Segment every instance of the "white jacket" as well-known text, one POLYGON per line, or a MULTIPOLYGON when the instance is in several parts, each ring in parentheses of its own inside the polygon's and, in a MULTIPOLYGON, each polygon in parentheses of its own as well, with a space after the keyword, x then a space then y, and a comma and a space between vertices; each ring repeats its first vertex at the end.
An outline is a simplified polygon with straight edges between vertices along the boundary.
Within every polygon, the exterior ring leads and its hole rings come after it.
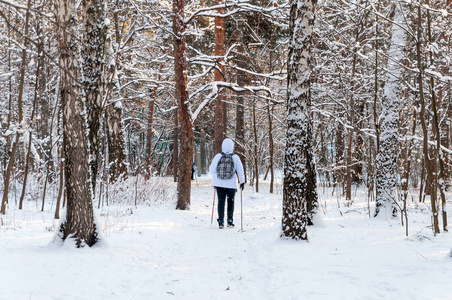
MULTIPOLYGON (((217 177, 216 169, 219 161, 222 155, 221 153, 218 153, 213 159, 209 168, 210 173, 213 178, 212 182, 212 186, 216 187, 220 187, 233 189, 237 189, 237 184, 236 175, 229 179, 224 180, 217 177)), ((239 157, 235 154, 231 157, 233 158, 236 174, 240 183, 245 183, 245 180, 243 166, 239 157)), ((226 154, 233 153, 233 149, 234 145, 232 140, 229 139, 225 139, 222 144, 222 152, 226 154)))

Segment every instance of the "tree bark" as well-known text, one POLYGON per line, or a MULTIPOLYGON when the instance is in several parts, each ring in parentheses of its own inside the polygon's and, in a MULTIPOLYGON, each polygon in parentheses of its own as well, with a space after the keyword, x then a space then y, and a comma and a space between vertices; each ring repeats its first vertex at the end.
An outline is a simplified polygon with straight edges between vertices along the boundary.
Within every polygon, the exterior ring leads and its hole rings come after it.
POLYGON ((89 130, 88 137, 89 141, 90 157, 91 178, 93 191, 93 196, 95 193, 100 146, 99 137, 99 133, 103 111, 103 98, 105 94, 105 70, 107 27, 105 22, 106 16, 106 9, 104 0, 83 0, 84 29, 82 39, 81 53, 83 62, 82 66, 83 72, 83 91, 87 104, 87 113, 89 130))
POLYGON ((339 121, 336 126, 335 150, 335 160, 336 160, 334 176, 335 176, 334 185, 339 184, 341 188, 341 195, 343 195, 344 171, 344 141, 343 137, 344 137, 343 131, 344 127, 339 121))
MULTIPOLYGON (((447 179, 445 176, 446 172, 445 168, 444 157, 445 156, 441 148, 441 131, 438 113, 438 103, 436 95, 435 84, 434 78, 430 77, 431 110, 433 113, 433 118, 432 122, 433 132, 434 138, 436 142, 435 157, 436 155, 436 169, 439 168, 439 172, 435 172, 435 180, 439 189, 441 200, 442 212, 443 230, 447 232, 447 219, 446 198, 445 194, 446 190, 446 183, 447 179)), ((433 43, 432 35, 431 30, 431 25, 430 10, 427 10, 427 23, 429 43, 433 43)), ((434 53, 430 52, 430 65, 434 64, 433 54, 434 53)), ((427 5, 429 5, 429 1, 427 1, 427 5)))
POLYGON ((82 89, 80 84, 81 72, 81 67, 79 63, 78 26, 78 20, 75 0, 56 0, 55 7, 59 39, 61 83, 61 94, 63 114, 63 130, 65 181, 67 200, 67 208, 66 219, 62 224, 60 230, 63 240, 69 237, 75 239, 78 247, 86 245, 90 246, 94 245, 97 239, 95 231, 93 212, 92 193, 89 162, 88 161, 89 151, 86 136, 86 120, 83 114, 86 110, 82 95, 82 89))
POLYGON ((311 104, 311 98, 310 79, 312 70, 311 65, 311 50, 315 13, 315 0, 292 0, 291 5, 289 27, 290 32, 289 39, 288 68, 287 135, 286 139, 283 196, 282 236, 294 239, 308 240, 306 226, 313 223, 313 218, 318 208, 318 199, 316 187, 316 174, 314 162, 312 145, 311 104))
POLYGON ((157 87, 154 87, 152 98, 149 104, 148 111, 148 122, 147 127, 146 144, 145 165, 146 170, 145 173, 145 179, 148 181, 152 173, 152 162, 151 158, 152 154, 152 147, 153 127, 153 123, 154 111, 156 95, 157 91, 157 87))
POLYGON ((172 150, 172 163, 171 161, 174 182, 177 182, 178 180, 179 157, 179 110, 178 108, 174 110, 174 121, 173 138, 173 142, 171 146, 172 150))
POLYGON ((272 116, 270 108, 271 103, 269 100, 267 103, 267 111, 269 126, 269 152, 270 158, 269 156, 270 163, 269 161, 270 177, 270 193, 274 193, 274 157, 273 159, 274 153, 273 130, 272 121, 272 116))
POLYGON ((389 50, 389 55, 392 59, 388 60, 387 73, 387 79, 384 90, 383 108, 382 109, 380 127, 381 132, 379 150, 377 155, 376 184, 377 188, 375 217, 379 214, 382 209, 386 210, 385 214, 395 216, 397 213, 395 193, 397 180, 396 176, 397 168, 398 138, 399 109, 400 103, 400 79, 402 76, 402 71, 399 65, 402 61, 404 54, 400 44, 405 44, 405 30, 401 27, 404 21, 405 11, 403 4, 396 3, 395 6, 395 15, 392 30, 391 44, 389 50))
POLYGON ((173 7, 174 17, 173 22, 174 44, 175 78, 176 92, 176 98, 178 102, 178 106, 180 122, 180 150, 181 156, 179 160, 179 164, 177 186, 177 204, 176 209, 185 210, 189 209, 190 205, 191 187, 191 170, 193 158, 193 128, 192 121, 190 116, 186 80, 186 70, 187 66, 186 59, 186 45, 184 31, 185 33, 184 12, 185 0, 173 0, 173 7))
POLYGON ((109 164, 108 169, 110 182, 114 183, 119 179, 124 179, 127 175, 127 167, 125 163, 126 158, 124 152, 123 129, 121 121, 122 117, 122 106, 117 103, 111 103, 107 105, 106 113, 107 123, 107 132, 108 154, 108 160, 109 164))
MULTIPOLYGON (((243 166, 246 182, 246 163, 245 150, 243 145, 245 144, 245 135, 244 112, 244 92, 236 92, 237 101, 236 110, 236 128, 235 137, 236 141, 235 146, 235 152, 240 158, 243 166)), ((238 66, 236 77, 237 75, 236 81, 238 86, 245 86, 245 73, 241 69, 246 69, 246 64, 244 51, 243 42, 242 26, 243 20, 238 20, 237 51, 237 68, 238 66)))
POLYGON ((416 50, 417 66, 419 71, 418 80, 420 103, 421 108, 420 115, 420 120, 422 128, 423 136, 423 147, 424 161, 427 173, 427 182, 430 182, 430 193, 431 205, 433 220, 433 231, 435 235, 440 232, 439 227, 438 217, 437 196, 437 189, 434 183, 432 162, 429 156, 428 135, 428 131, 426 122, 425 118, 426 110, 425 98, 424 94, 422 64, 421 42, 422 20, 421 8, 422 7, 418 6, 417 27, 417 37, 416 50))
POLYGON ((259 156, 258 149, 258 139, 257 135, 256 106, 256 99, 254 99, 253 104, 252 110, 253 124, 253 132, 254 142, 253 149, 254 165, 255 185, 255 189, 256 193, 259 193, 259 163, 258 154, 259 156))
POLYGON ((59 187, 58 191, 57 200, 54 218, 57 219, 61 218, 60 217, 60 213, 61 199, 63 194, 64 186, 64 153, 63 148, 64 150, 64 145, 62 145, 61 149, 60 168, 59 183, 59 187))
MULTIPOLYGON (((214 134, 214 153, 220 153, 221 149, 222 143, 226 136, 226 103, 224 102, 225 98, 222 89, 218 89, 219 94, 216 99, 215 103, 214 134)), ((214 33, 215 37, 215 45, 216 67, 214 71, 214 81, 224 81, 224 68, 221 64, 223 60, 222 56, 224 56, 224 47, 225 27, 223 18, 215 17, 214 23, 215 25, 214 33)), ((215 5, 218 5, 223 1, 215 0, 215 5)), ((221 14, 223 11, 223 9, 218 9, 216 13, 221 14)))

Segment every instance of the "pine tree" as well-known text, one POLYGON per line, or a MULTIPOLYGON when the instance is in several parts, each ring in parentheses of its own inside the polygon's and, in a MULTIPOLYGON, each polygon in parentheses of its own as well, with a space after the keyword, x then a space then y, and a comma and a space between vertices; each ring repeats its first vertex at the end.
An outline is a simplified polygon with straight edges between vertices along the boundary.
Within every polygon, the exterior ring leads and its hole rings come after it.
POLYGON ((191 169, 193 157, 193 127, 191 117, 189 110, 188 95, 186 77, 187 64, 186 57, 186 41, 184 33, 185 29, 184 12, 185 0, 173 0, 174 19, 173 23, 174 41, 174 53, 176 96, 178 104, 180 123, 180 153, 182 154, 179 160, 178 179, 177 189, 178 197, 176 208, 182 210, 188 209, 190 205, 191 183, 191 169))

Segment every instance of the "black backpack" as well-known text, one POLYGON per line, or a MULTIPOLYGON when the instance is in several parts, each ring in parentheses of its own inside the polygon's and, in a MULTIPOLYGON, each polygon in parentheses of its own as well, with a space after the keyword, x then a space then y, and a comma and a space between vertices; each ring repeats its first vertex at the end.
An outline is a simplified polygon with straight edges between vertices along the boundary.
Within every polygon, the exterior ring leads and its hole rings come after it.
POLYGON ((217 165, 216 172, 217 170, 217 178, 225 180, 230 179, 234 176, 235 172, 235 168, 233 158, 233 154, 226 154, 222 152, 221 151, 222 156, 219 161, 217 165))

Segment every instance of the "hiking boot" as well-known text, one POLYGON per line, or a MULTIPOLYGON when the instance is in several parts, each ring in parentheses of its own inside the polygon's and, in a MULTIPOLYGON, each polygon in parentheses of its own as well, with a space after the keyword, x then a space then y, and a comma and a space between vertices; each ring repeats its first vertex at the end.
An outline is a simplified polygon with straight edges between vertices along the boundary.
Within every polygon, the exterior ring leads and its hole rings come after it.
POLYGON ((227 227, 230 227, 231 228, 236 226, 234 225, 232 220, 228 220, 227 223, 227 227))
POLYGON ((220 220, 218 220, 219 228, 219 229, 223 229, 224 227, 224 221, 220 220))

